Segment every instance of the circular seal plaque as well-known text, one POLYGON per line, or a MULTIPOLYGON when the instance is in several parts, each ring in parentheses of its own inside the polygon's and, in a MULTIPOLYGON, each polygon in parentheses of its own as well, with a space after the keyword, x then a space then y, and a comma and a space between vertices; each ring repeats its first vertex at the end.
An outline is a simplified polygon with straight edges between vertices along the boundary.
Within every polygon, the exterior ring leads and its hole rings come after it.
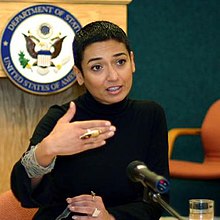
POLYGON ((3 32, 1 42, 1 59, 2 65, 6 73, 12 82, 20 88, 26 91, 34 94, 45 95, 57 93, 66 89, 75 82, 76 78, 74 75, 72 68, 74 63, 72 52, 72 43, 76 32, 81 29, 81 25, 77 19, 70 13, 62 8, 52 5, 40 4, 42 5, 35 5, 24 9, 13 17, 6 26, 3 32))

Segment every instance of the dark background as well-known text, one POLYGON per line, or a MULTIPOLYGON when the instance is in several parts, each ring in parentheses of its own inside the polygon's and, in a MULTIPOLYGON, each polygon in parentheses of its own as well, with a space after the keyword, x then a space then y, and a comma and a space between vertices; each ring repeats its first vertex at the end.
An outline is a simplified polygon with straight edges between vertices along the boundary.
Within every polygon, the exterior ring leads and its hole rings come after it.
MULTIPOLYGON (((134 85, 131 93, 131 97, 141 99, 152 99, 162 105, 166 113, 168 126, 169 129, 175 127, 200 127, 207 110, 212 103, 219 98, 220 92, 220 4, 220 0, 133 0, 128 7, 128 34, 135 54, 136 66, 136 72, 134 75, 134 85)), ((206 181, 199 181, 171 179, 171 205, 183 215, 188 215, 188 199, 193 198, 209 198, 215 200, 216 208, 216 215, 220 215, 220 180, 206 181)), ((177 141, 173 156, 175 158, 199 161, 203 160, 203 153, 199 137, 181 137, 177 141)))

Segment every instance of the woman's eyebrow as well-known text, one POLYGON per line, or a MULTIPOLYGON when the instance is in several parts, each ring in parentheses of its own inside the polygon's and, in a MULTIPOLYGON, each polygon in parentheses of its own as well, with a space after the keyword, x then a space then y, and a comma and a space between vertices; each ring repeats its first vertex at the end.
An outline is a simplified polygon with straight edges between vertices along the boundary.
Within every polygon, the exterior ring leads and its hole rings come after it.
MULTIPOLYGON (((103 58, 101 57, 94 57, 96 58, 92 58, 88 60, 87 64, 93 61, 101 60, 103 58)), ((117 57, 123 55, 127 56, 127 54, 123 52, 115 54, 114 53, 113 57, 117 57)))
POLYGON ((103 58, 99 57, 95 57, 97 58, 92 58, 88 60, 87 64, 93 61, 101 60, 103 58))
POLYGON ((127 54, 123 52, 119 53, 116 54, 112 56, 114 57, 117 57, 123 55, 127 56, 127 54))

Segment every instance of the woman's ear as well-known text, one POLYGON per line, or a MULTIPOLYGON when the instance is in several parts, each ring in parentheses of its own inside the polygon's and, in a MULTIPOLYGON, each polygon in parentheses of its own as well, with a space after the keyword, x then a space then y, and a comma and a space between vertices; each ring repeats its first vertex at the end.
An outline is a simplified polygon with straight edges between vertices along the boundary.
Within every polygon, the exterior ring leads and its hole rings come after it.
POLYGON ((80 70, 74 65, 73 69, 74 75, 75 73, 76 79, 77 81, 80 86, 83 85, 84 81, 83 75, 82 74, 80 70))
POLYGON ((131 63, 132 67, 132 72, 134 73, 136 68, 135 67, 135 60, 133 51, 131 51, 130 54, 131 63))

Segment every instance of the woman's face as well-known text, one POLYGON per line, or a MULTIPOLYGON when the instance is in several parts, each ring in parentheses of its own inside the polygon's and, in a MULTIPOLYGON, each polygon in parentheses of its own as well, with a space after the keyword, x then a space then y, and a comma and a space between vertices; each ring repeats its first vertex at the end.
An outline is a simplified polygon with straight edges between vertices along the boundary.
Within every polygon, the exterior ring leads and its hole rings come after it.
POLYGON ((104 104, 111 104, 119 102, 123 100, 128 94, 131 88, 132 84, 132 75, 135 70, 134 57, 132 52, 129 54, 124 44, 114 40, 109 40, 107 41, 97 42, 90 45, 85 48, 82 64, 83 75, 77 67, 74 67, 74 71, 76 74, 78 83, 81 85, 84 83, 87 89, 93 96, 96 100, 104 104))

